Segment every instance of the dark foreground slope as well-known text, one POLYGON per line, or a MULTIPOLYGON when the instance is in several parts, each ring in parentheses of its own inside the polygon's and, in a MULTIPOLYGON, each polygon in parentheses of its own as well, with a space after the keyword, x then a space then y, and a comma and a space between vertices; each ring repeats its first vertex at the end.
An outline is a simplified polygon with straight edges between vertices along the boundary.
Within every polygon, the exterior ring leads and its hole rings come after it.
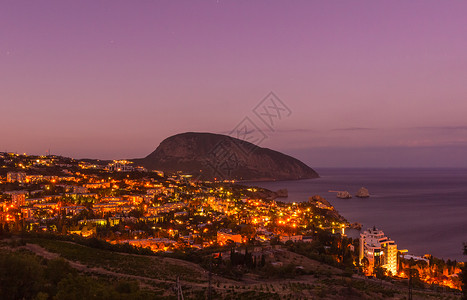
POLYGON ((132 160, 140 165, 153 170, 161 170, 167 172, 175 172, 180 171, 196 176, 200 175, 202 179, 213 179, 258 180, 290 180, 316 178, 320 176, 314 170, 302 162, 292 157, 270 149, 259 147, 251 143, 224 135, 208 133, 196 133, 190 132, 172 136, 162 141, 155 151, 144 158, 132 160))
MULTIPOLYGON (((368 279, 283 249, 274 251, 274 259, 282 263, 284 267, 274 267, 269 264, 246 273, 242 279, 233 280, 214 273, 211 278, 213 284, 209 285, 209 272, 198 265, 189 261, 154 255, 136 255, 89 247, 72 242, 42 237, 14 238, 0 241, 0 299, 149 299, 176 299, 176 284, 178 276, 184 299, 207 299, 211 285, 213 299, 313 299, 339 300, 350 299, 360 300, 407 299, 407 281, 396 281, 368 279), (294 271, 296 263, 300 265, 300 272, 294 271)), ((413 291, 413 299, 461 299, 459 291, 415 287, 413 291)), ((205 257, 211 256, 210 252, 204 252, 205 257)))

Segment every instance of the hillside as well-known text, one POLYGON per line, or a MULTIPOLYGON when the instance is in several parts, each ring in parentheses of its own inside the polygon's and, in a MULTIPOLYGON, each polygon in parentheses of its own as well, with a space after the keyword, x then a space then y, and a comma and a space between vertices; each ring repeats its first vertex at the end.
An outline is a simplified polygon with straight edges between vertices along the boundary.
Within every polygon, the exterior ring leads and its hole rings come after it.
POLYGON ((270 149, 259 147, 251 143, 224 135, 208 133, 196 133, 190 132, 172 136, 161 142, 157 149, 146 157, 141 159, 134 159, 133 161, 149 169, 170 172, 181 171, 204 179, 208 179, 259 180, 290 180, 316 178, 320 176, 314 170, 302 162, 292 157, 270 149))
MULTIPOLYGON (((14 239, 0 240, 0 269, 6 272, 0 272, 0 293, 7 299, 15 299, 24 297, 28 299, 45 299, 49 297, 56 299, 176 299, 176 278, 179 277, 185 299, 207 299, 209 282, 208 271, 194 263, 182 260, 158 256, 135 255, 92 248, 70 242, 40 238, 14 239), (21 285, 21 279, 37 280, 37 285, 21 285), (14 264, 16 272, 8 273, 14 264)), ((266 277, 256 274, 246 274, 242 280, 234 280, 213 274, 212 279, 212 291, 213 299, 391 299, 407 299, 407 283, 403 281, 390 282, 364 278, 360 276, 347 274, 341 270, 283 249, 275 254, 277 260, 281 261, 285 266, 290 264, 302 266, 303 275, 283 276, 280 270, 288 267, 278 268, 267 267, 267 273, 276 275, 266 277)), ((460 299, 460 293, 436 291, 428 289, 414 289, 413 299, 460 299)))

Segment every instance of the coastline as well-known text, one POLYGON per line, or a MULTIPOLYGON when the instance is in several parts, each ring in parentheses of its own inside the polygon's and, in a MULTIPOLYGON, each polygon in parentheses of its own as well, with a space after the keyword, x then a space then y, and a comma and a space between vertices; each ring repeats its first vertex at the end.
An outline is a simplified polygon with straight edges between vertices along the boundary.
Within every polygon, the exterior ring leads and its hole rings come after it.
POLYGON ((406 168, 402 169, 392 168, 330 168, 328 169, 318 169, 320 178, 310 180, 255 182, 247 182, 249 186, 258 186, 275 191, 279 189, 287 188, 289 197, 279 199, 285 202, 301 202, 316 194, 321 196, 328 200, 342 216, 351 223, 358 222, 362 224, 362 229, 374 226, 379 228, 396 241, 399 249, 408 249, 410 253, 421 256, 428 253, 440 258, 461 261, 465 261, 466 257, 462 253, 462 243, 467 240, 467 233, 463 228, 467 228, 467 221, 463 216, 467 211, 467 204, 462 196, 467 193, 467 188, 463 183, 467 181, 467 169, 461 168, 406 168), (331 189, 345 189, 353 194, 362 186, 368 187, 371 197, 366 198, 339 199, 333 194, 327 192, 331 189), (441 217, 445 220, 443 226, 439 226, 436 220, 441 217))

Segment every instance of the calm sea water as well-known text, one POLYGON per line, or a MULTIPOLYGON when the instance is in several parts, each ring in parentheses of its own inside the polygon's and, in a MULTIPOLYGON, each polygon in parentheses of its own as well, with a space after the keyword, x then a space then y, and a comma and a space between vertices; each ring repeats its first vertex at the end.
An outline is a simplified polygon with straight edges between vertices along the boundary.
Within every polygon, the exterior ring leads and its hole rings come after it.
POLYGON ((467 169, 316 169, 322 178, 309 180, 265 182, 252 183, 248 185, 255 185, 274 190, 287 188, 290 196, 281 200, 288 202, 297 202, 306 201, 310 196, 318 194, 326 198, 348 221, 362 223, 363 229, 374 226, 382 230, 392 239, 396 241, 399 249, 408 249, 411 254, 422 255, 428 253, 441 258, 462 261, 466 261, 467 257, 463 255, 463 242, 467 242, 467 169), (355 198, 349 199, 337 199, 335 193, 330 193, 329 190, 346 190, 354 195, 360 187, 367 187, 372 197, 365 199, 355 198))

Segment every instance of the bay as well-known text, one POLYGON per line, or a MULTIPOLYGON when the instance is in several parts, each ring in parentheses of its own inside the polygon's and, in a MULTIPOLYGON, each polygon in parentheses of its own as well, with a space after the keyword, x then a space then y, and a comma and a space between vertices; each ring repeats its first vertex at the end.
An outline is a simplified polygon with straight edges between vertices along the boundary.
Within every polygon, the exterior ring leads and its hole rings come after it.
POLYGON ((298 202, 307 201, 310 196, 319 195, 325 197, 350 223, 357 222, 362 224, 364 229, 375 226, 383 231, 398 244, 398 249, 408 249, 410 254, 423 255, 428 253, 440 258, 462 261, 467 260, 463 253, 463 242, 467 242, 467 169, 350 169, 316 169, 321 178, 307 180, 263 182, 252 182, 247 184, 259 186, 272 190, 288 188, 289 197, 277 199, 287 202, 298 202), (363 199, 354 197, 350 199, 339 199, 331 190, 347 190, 354 196, 360 187, 366 187, 369 191, 372 197, 363 199))

